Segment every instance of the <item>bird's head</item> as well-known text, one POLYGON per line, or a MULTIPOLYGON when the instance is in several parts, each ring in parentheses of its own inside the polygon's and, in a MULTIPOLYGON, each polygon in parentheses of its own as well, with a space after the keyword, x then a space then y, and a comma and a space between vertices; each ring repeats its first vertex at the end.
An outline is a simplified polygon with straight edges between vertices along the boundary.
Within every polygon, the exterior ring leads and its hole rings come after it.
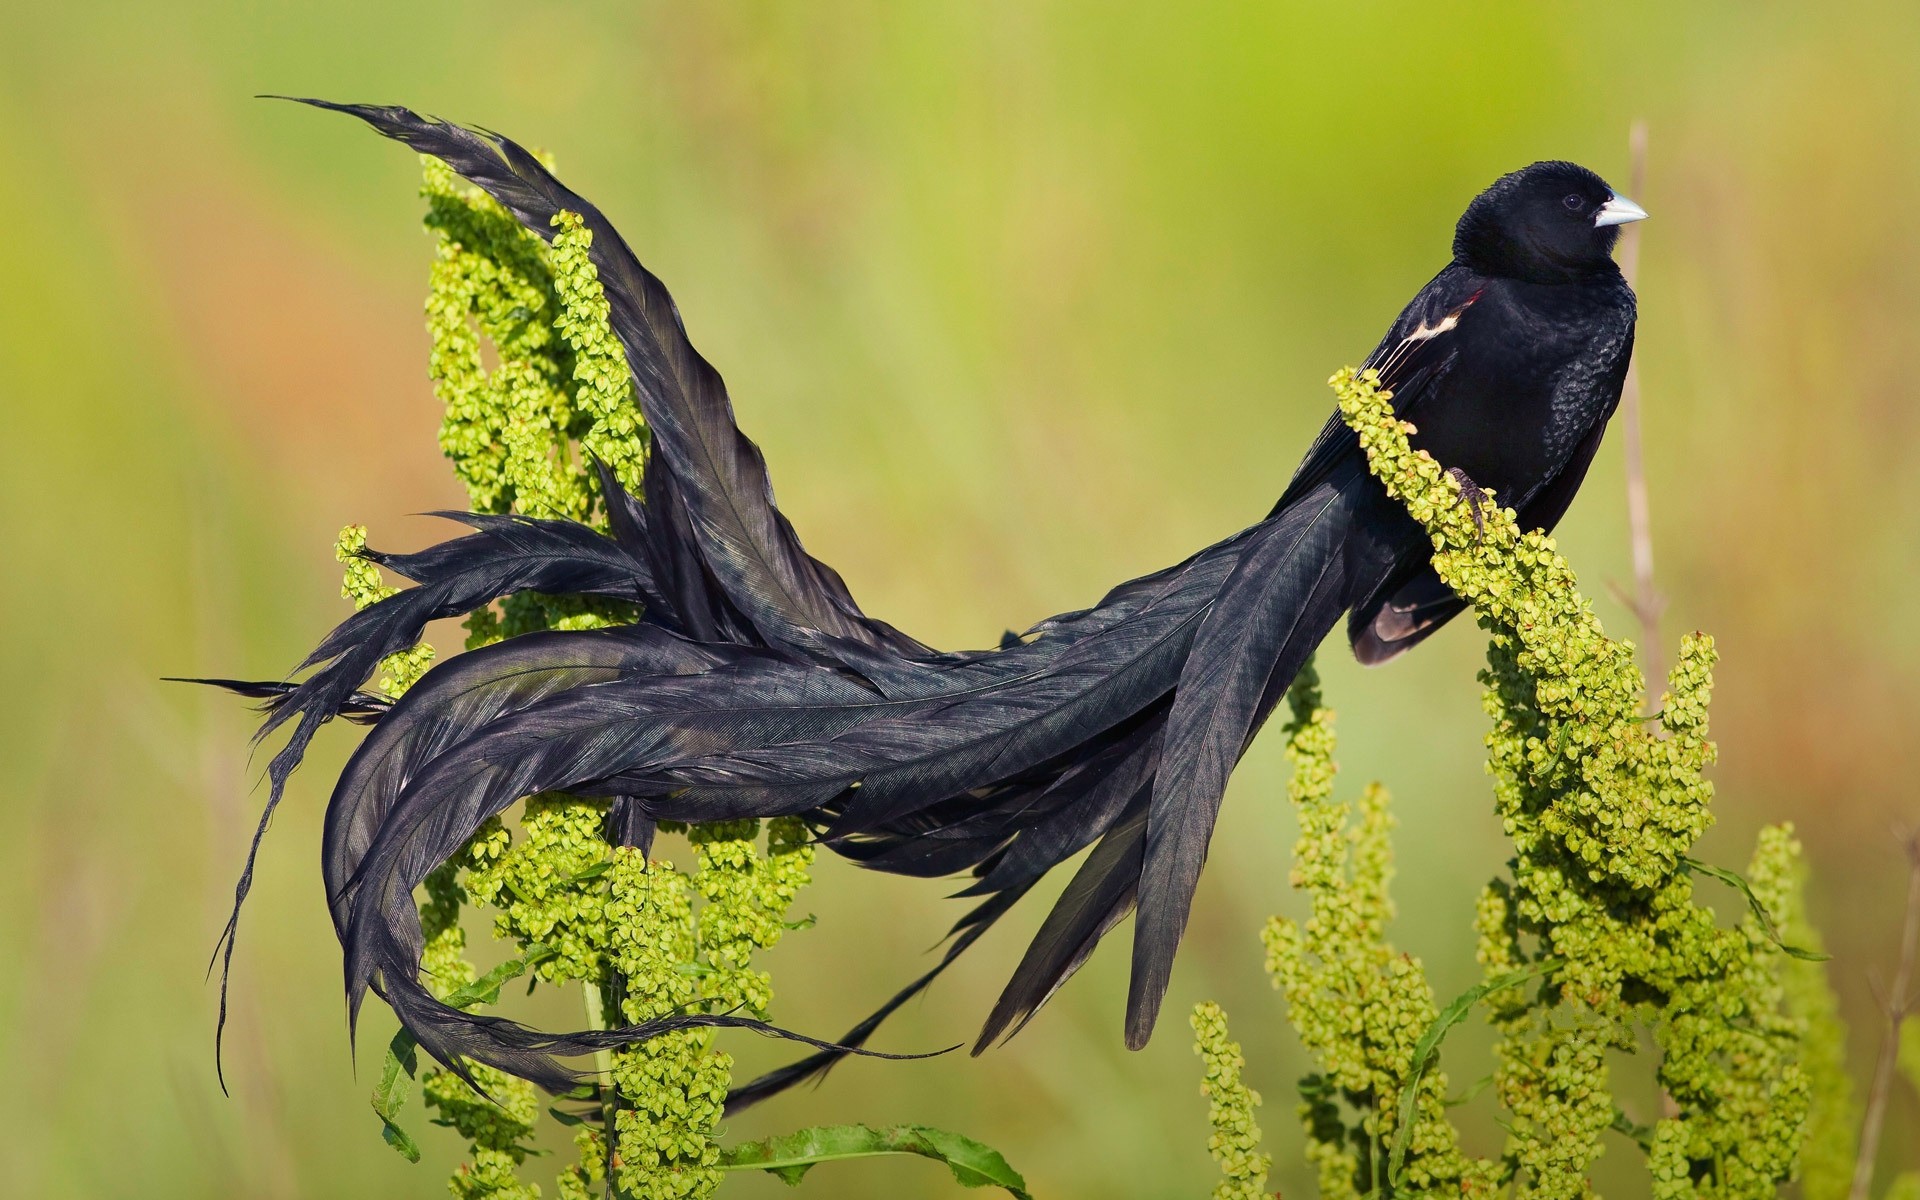
POLYGON ((1472 201, 1458 223, 1453 245, 1456 260, 1483 274, 1547 283, 1565 282, 1615 271, 1612 253, 1621 225, 1646 218, 1647 213, 1632 201, 1617 195, 1597 174, 1572 162, 1541 161, 1500 178, 1472 201))

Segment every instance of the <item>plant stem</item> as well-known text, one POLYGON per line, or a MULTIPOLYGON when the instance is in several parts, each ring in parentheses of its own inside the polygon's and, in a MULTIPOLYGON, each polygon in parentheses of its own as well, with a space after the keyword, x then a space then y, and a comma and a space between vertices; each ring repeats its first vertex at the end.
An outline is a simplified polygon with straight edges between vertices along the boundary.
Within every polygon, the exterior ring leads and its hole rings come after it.
POLYGON ((1868 1200, 1881 1134, 1900 1047, 1902 1025, 1911 1010, 1914 961, 1920 950, 1920 829, 1906 834, 1905 847, 1910 867, 1908 892, 1901 948, 1895 975, 1883 1002, 1886 1025, 1864 1115, 1854 1173, 1849 1195, 1850 1200, 1868 1200))
MULTIPOLYGON (((1654 565, 1649 502, 1644 463, 1638 361, 1637 354, 1629 363, 1620 402, 1624 444, 1627 497, 1634 590, 1625 600, 1641 626, 1640 650, 1650 682, 1663 676, 1659 636, 1659 619, 1665 603, 1654 587, 1654 565)), ((1630 194, 1639 198, 1644 192, 1648 127, 1644 119, 1635 119, 1630 129, 1630 194)), ((1637 222, 1623 229, 1619 255, 1622 274, 1630 287, 1637 283, 1641 233, 1637 222)), ((1649 688, 1650 703, 1655 693, 1649 688)))
MULTIPOLYGON (((618 1105, 618 1095, 612 1076, 612 1052, 602 1048, 595 1053, 596 1073, 600 1080, 601 1116, 606 1149, 605 1174, 605 1195, 611 1200, 618 1194, 613 1162, 617 1135, 615 1116, 618 1105)), ((588 1027, 596 1030, 608 1028, 606 1005, 600 982, 592 979, 582 980, 584 1003, 588 1027)), ((609 965, 606 969, 610 984, 617 983, 617 975, 609 965)), ((619 1001, 615 998, 616 1011, 619 1001)))

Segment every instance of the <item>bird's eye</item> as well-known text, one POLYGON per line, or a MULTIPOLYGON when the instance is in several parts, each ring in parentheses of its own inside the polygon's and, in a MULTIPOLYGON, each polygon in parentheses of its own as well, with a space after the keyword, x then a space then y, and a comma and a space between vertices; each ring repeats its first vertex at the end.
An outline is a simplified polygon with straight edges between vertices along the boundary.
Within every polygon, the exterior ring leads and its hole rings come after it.
POLYGON ((1582 197, 1578 194, 1569 194, 1563 198, 1563 204, 1568 210, 1577 211, 1583 208, 1585 203, 1582 197))

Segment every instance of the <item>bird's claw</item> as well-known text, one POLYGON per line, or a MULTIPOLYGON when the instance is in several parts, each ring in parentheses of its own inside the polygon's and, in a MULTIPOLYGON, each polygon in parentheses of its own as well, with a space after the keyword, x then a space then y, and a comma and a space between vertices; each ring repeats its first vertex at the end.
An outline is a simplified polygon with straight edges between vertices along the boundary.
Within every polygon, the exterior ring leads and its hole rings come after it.
POLYGON ((1459 491, 1459 498, 1456 504, 1467 504, 1476 532, 1476 542, 1484 538, 1485 526, 1483 508, 1489 501, 1491 494, 1474 482, 1462 468, 1454 467, 1447 470, 1445 474, 1456 483, 1459 491))

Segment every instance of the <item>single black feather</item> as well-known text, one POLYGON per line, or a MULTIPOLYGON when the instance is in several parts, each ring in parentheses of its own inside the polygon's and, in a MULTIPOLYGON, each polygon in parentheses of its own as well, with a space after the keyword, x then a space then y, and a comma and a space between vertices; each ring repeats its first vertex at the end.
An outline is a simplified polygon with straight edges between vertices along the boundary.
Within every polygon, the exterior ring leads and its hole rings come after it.
MULTIPOLYGON (((266 701, 263 709, 282 702, 298 688, 299 684, 289 681, 257 681, 204 677, 163 677, 162 681, 190 683, 213 687, 242 697, 266 701)), ((334 711, 334 716, 356 724, 372 725, 385 716, 392 706, 392 698, 356 689, 334 711)))
POLYGON ((1086 859, 1043 922, 975 1040, 974 1054, 1018 1032, 1089 957, 1100 940, 1135 904, 1146 847, 1149 791, 1144 786, 1086 859))
POLYGON ((947 949, 937 964, 893 996, 877 1010, 817 1053, 729 1089, 725 1109, 729 1115, 805 1082, 818 1080, 851 1052, 860 1049, 886 1019, 927 988, 1026 894, 1031 884, 998 893, 974 908, 949 931, 947 949))
MULTIPOLYGON (((573 1077, 557 1060, 647 1035, 647 1028, 554 1035, 440 1006, 417 981, 421 934, 412 889, 492 815, 529 793, 554 789, 613 798, 608 836, 632 843, 651 837, 652 822, 798 814, 822 831, 824 843, 869 868, 914 876, 967 872, 980 903, 959 924, 941 961, 822 1053, 736 1089, 732 1109, 822 1073, 950 965, 1046 873, 1093 845, 984 1024, 978 1047, 1019 1029, 1137 904, 1126 1041, 1144 1045, 1156 1019, 1230 772, 1302 663, 1345 612, 1360 659, 1380 662, 1433 633, 1462 607, 1430 571, 1427 536, 1370 478, 1353 432, 1332 416, 1265 521, 982 652, 940 653, 860 611, 837 574, 807 554, 774 502, 763 457, 737 428, 720 377, 691 346, 671 298, 599 212, 510 140, 390 108, 309 102, 348 113, 454 168, 545 238, 562 210, 580 214, 653 439, 639 502, 601 472, 614 537, 568 543, 579 587, 538 584, 522 565, 546 526, 489 518, 473 538, 385 562, 422 580, 380 616, 343 624, 308 664, 328 664, 304 684, 242 686, 303 719, 289 745, 295 762, 318 722, 337 713, 376 716, 353 691, 417 616, 474 600, 486 585, 624 595, 645 605, 640 624, 622 630, 531 635, 442 663, 383 714, 341 776, 329 806, 323 861, 352 1010, 375 989, 443 1062, 471 1057, 552 1086, 573 1077)), ((1610 258, 1616 223, 1638 213, 1582 167, 1543 162, 1499 180, 1467 208, 1448 264, 1407 305, 1364 365, 1380 372, 1417 444, 1544 528, 1565 512, 1614 408, 1632 345, 1634 300, 1610 258)))

